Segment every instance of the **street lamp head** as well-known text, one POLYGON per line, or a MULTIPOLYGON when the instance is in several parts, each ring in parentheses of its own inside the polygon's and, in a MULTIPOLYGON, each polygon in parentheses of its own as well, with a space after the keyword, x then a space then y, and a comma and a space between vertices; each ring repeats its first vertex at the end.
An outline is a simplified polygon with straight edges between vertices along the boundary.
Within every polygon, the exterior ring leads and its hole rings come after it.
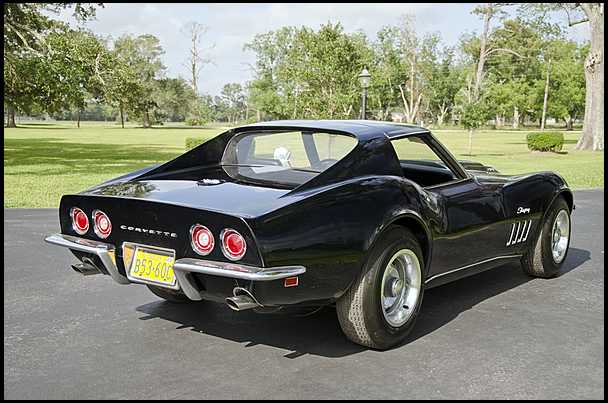
POLYGON ((362 88, 368 88, 370 83, 371 76, 368 71, 366 67, 362 70, 362 71, 358 76, 359 81, 362 88))

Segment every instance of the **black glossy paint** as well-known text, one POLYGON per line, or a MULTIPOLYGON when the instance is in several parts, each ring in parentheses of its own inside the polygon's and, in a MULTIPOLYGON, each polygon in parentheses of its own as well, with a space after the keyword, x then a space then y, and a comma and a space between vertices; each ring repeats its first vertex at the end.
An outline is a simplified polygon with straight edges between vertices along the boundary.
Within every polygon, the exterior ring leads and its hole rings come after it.
MULTIPOLYGON (((528 242, 535 239, 539 221, 555 196, 565 191, 570 203, 573 198, 564 180, 558 175, 548 172, 516 176, 504 176, 466 171, 440 143, 424 128, 369 121, 287 121, 254 124, 233 129, 167 163, 115 179, 76 195, 66 195, 61 199, 60 214, 62 233, 73 235, 68 210, 77 205, 89 215, 93 209, 101 209, 111 218, 114 228, 108 242, 114 243, 119 251, 123 240, 176 249, 176 257, 198 257, 190 247, 189 229, 195 222, 207 226, 216 235, 216 248, 206 259, 226 261, 218 246, 219 231, 227 227, 234 228, 246 237, 248 249, 242 263, 267 267, 303 264, 307 269, 298 287, 284 288, 282 280, 247 285, 234 280, 199 276, 200 282, 211 298, 220 299, 230 294, 235 284, 249 287, 263 305, 312 304, 333 301, 342 295, 362 270, 368 252, 381 232, 391 225, 406 225, 419 237, 425 256, 427 286, 434 286, 503 263, 503 259, 517 259, 528 243, 506 246, 513 221, 528 219, 533 221, 528 242), (235 133, 252 130, 307 129, 347 134, 357 138, 358 144, 346 157, 308 182, 293 189, 236 182, 218 166, 226 143, 235 133), (457 179, 449 183, 425 188, 403 177, 402 169, 390 142, 395 137, 418 135, 426 139, 454 172, 457 179), (177 233, 177 238, 120 230, 120 224, 177 233), (519 207, 531 209, 529 213, 517 214, 519 207)), ((85 237, 96 239, 91 229, 85 237)), ((119 258, 119 270, 125 271, 119 258)))

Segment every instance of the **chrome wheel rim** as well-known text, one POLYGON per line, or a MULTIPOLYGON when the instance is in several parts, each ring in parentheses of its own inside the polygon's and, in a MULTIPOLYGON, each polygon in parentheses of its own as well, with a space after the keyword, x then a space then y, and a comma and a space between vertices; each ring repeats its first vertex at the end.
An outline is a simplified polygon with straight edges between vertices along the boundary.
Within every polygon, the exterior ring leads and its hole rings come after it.
POLYGON ((556 216, 553 224, 551 237, 552 255, 554 262, 558 264, 562 262, 566 254, 568 248, 570 232, 570 218, 568 212, 565 210, 560 210, 556 216))
POLYGON ((392 327, 400 327, 409 320, 417 306, 421 287, 422 277, 419 260, 414 252, 408 249, 403 249, 396 252, 391 258, 385 269, 381 286, 381 308, 385 319, 392 327))

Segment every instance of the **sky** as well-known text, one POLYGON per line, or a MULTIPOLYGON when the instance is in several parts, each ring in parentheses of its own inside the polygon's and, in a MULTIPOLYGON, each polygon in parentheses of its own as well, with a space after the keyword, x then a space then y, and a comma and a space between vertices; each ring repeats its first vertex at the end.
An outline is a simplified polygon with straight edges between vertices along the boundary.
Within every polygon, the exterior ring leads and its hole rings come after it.
MULTIPOLYGON (((417 32, 439 32, 445 45, 455 45, 464 32, 480 31, 482 23, 479 18, 471 13, 475 3, 436 4, 362 3, 243 3, 196 4, 192 3, 105 3, 104 8, 98 9, 96 19, 85 23, 85 27, 100 36, 116 38, 124 34, 152 34, 159 38, 161 45, 164 49, 163 62, 167 68, 166 76, 188 78, 186 63, 190 39, 184 32, 185 25, 193 21, 205 25, 208 29, 203 41, 204 56, 214 62, 205 66, 199 77, 199 88, 202 93, 217 95, 225 83, 236 82, 243 83, 253 77, 251 68, 256 56, 250 51, 244 51, 243 46, 259 33, 263 33, 285 26, 306 26, 316 28, 328 22, 340 22, 347 33, 363 30, 371 40, 384 25, 398 25, 400 15, 414 14, 417 32)), ((572 29, 570 35, 578 41, 587 38, 586 24, 581 24, 572 29)), ((60 14, 60 19, 76 24, 68 11, 60 14)))

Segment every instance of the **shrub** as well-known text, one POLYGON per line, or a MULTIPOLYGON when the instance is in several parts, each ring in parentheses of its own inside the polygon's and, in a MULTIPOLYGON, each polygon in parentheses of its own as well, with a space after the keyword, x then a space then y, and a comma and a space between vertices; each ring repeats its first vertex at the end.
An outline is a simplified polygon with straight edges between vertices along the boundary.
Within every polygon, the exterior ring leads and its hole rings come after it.
POLYGON ((205 142, 207 140, 203 138, 186 138, 185 140, 186 150, 190 150, 205 142))
POLYGON ((202 126, 206 123, 204 119, 192 117, 185 120, 187 126, 202 126))
POLYGON ((563 133, 559 132, 532 132, 527 135, 527 144, 529 149, 533 151, 540 151, 547 152, 545 151, 557 152, 561 151, 563 146, 564 140, 563 133))

